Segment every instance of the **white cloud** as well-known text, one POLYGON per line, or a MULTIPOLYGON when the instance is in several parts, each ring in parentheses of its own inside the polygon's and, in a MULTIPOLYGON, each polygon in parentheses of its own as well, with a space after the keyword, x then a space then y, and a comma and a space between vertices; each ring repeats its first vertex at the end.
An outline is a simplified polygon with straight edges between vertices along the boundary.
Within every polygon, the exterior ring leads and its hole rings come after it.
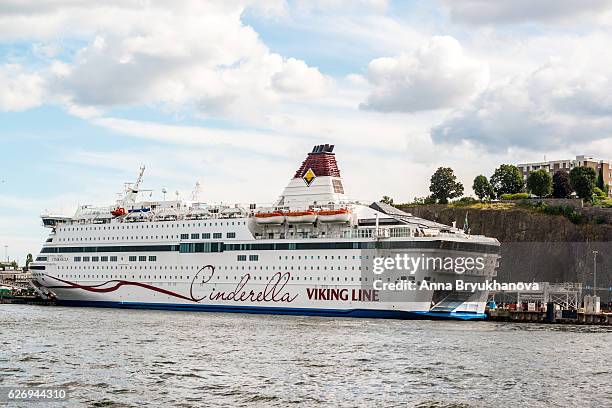
POLYGON ((263 132, 244 130, 213 129, 194 126, 184 126, 106 117, 92 119, 92 123, 106 128, 118 133, 159 142, 177 145, 210 146, 224 147, 275 155, 287 154, 290 150, 289 138, 277 135, 272 132, 263 132), (261 143, 260 139, 265 139, 266 143, 261 143))
POLYGON ((363 109, 387 112, 396 111, 408 112, 457 107, 473 97, 486 86, 489 78, 487 65, 465 56, 462 48, 458 41, 451 37, 433 37, 428 43, 412 53, 390 58, 379 58, 371 61, 368 67, 368 79, 374 88, 367 101, 360 106, 363 109))
POLYGON ((245 7, 251 6, 266 13, 278 8, 279 2, 224 1, 212 2, 189 1, 179 2, 164 1, 156 2, 129 1, 92 4, 88 2, 65 1, 44 2, 38 10, 29 2, 12 2, 0 7, 0 40, 20 37, 41 40, 60 38, 88 38, 89 44, 77 51, 73 58, 61 62, 55 61, 46 69, 42 69, 51 85, 49 99, 69 106, 71 112, 129 105, 162 105, 177 109, 196 109, 205 115, 230 116, 237 118, 254 117, 263 113, 267 107, 283 101, 322 96, 329 88, 330 80, 313 67, 298 59, 284 57, 270 51, 252 28, 243 24, 240 19, 245 7))
POLYGON ((475 24, 488 24, 534 22, 556 22, 569 21, 575 23, 578 18, 587 16, 590 20, 612 9, 612 3, 607 0, 500 0, 493 1, 487 0, 442 0, 443 4, 447 7, 453 20, 475 24))
POLYGON ((44 92, 44 81, 38 74, 27 72, 22 66, 14 64, 0 65, 0 111, 20 111, 35 107, 42 103, 44 92))
POLYGON ((324 95, 330 85, 331 80, 322 75, 317 68, 309 67, 303 61, 292 58, 289 58, 284 62, 282 70, 272 75, 271 79, 272 87, 276 90, 283 93, 317 97, 324 95))
POLYGON ((326 12, 340 12, 344 13, 356 11, 363 12, 371 12, 384 13, 389 7, 389 0, 297 0, 293 2, 296 12, 301 13, 326 12))
POLYGON ((600 64, 598 69, 587 61, 563 60, 549 60, 549 62, 528 73, 516 76, 485 91, 470 107, 456 112, 453 116, 432 129, 432 140, 439 143, 458 143, 464 141, 476 143, 491 151, 505 150, 511 148, 533 149, 539 151, 545 151, 560 145, 580 146, 590 141, 608 139, 612 133, 612 83, 609 79, 612 74, 609 64, 600 64))

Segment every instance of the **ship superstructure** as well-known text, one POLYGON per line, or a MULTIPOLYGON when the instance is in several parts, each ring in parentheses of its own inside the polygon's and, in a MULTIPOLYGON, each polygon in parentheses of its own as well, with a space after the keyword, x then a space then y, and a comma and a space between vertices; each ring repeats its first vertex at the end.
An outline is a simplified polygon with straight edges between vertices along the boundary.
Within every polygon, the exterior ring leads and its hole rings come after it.
POLYGON ((458 279, 468 282, 484 282, 495 276, 500 244, 496 239, 472 235, 458 229, 418 218, 381 203, 351 201, 345 193, 332 145, 318 145, 313 148, 274 204, 267 206, 249 205, 214 205, 191 200, 140 200, 144 167, 135 184, 127 184, 123 195, 113 206, 99 208, 82 205, 72 217, 42 216, 43 225, 50 229, 50 234, 31 267, 35 284, 42 293, 56 298, 60 304, 92 306, 339 316, 405 318, 427 317, 468 319, 484 317, 487 291, 460 291, 447 286, 458 279), (482 259, 482 267, 462 268, 460 275, 435 263, 406 270, 391 268, 383 273, 375 272, 375 262, 382 258, 397 258, 401 256, 424 259, 482 259), (400 286, 417 286, 416 290, 381 290, 382 283, 400 286))

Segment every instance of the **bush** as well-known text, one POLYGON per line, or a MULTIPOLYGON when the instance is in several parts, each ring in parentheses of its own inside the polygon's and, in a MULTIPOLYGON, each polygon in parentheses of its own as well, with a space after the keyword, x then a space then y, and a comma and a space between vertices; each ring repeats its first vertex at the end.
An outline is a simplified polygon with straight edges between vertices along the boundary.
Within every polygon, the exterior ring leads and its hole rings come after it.
POLYGON ((425 205, 436 204, 436 199, 430 196, 426 196, 428 197, 415 197, 413 202, 408 204, 413 205, 425 205))
POLYGON ((469 196, 465 196, 467 197, 462 197, 462 198, 453 202, 453 205, 460 206, 467 206, 479 203, 479 200, 469 196))
POLYGON ((572 223, 577 224, 584 222, 584 218, 582 214, 576 211, 573 207, 569 206, 563 206, 549 205, 542 202, 538 202, 534 207, 540 211, 546 214, 551 215, 562 215, 569 219, 572 223))
POLYGON ((527 193, 516 193, 514 194, 502 194, 500 198, 503 200, 514 200, 527 199, 529 198, 529 194, 527 193))
POLYGON ((597 216, 595 220, 596 224, 605 224, 606 220, 605 217, 601 216, 597 216))

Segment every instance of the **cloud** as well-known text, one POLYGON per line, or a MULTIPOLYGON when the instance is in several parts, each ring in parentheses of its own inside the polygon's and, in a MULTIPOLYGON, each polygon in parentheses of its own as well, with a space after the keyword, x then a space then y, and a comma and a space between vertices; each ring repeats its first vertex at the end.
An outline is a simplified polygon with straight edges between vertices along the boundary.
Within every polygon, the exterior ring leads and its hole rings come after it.
POLYGON ((388 112, 411 112, 456 107, 469 100, 485 87, 489 79, 488 68, 485 64, 465 56, 462 48, 458 41, 449 36, 434 37, 426 44, 411 54, 404 54, 397 57, 378 58, 369 63, 367 77, 374 89, 365 102, 360 105, 360 109, 388 112))
POLYGON ((297 0, 292 2, 296 12, 300 13, 327 12, 340 12, 344 13, 356 11, 361 12, 370 12, 383 13, 387 11, 389 6, 389 0, 297 0))
POLYGON ((281 156, 287 154, 290 150, 290 138, 277 135, 272 132, 264 132, 245 130, 213 129, 195 126, 170 125, 161 123, 140 121, 108 117, 99 117, 91 120, 93 124, 106 128, 118 133, 153 141, 176 145, 207 146, 215 146, 281 156), (259 139, 265 139, 267 143, 258 143, 259 139))
POLYGON ((528 0, 498 0, 494 1, 486 0, 443 0, 442 3, 448 8, 452 20, 474 24, 488 24, 534 22, 556 22, 566 20, 571 20, 575 22, 577 18, 587 16, 592 17, 603 12, 610 11, 612 4, 607 0, 540 0, 536 1, 528 0))
POLYGON ((431 129, 431 135, 434 142, 455 144, 467 141, 481 146, 490 151, 498 151, 513 148, 531 149, 541 151, 555 148, 560 145, 570 145, 579 146, 588 142, 609 138, 612 133, 612 83, 609 79, 612 73, 605 74, 601 69, 609 70, 609 64, 603 62, 596 70, 590 63, 578 63, 571 60, 553 60, 526 74, 518 75, 483 92, 472 105, 465 109, 459 110, 451 117, 431 129))
POLYGON ((317 68, 308 67, 304 61, 298 60, 293 58, 289 58, 284 62, 282 70, 272 75, 271 80, 272 87, 276 90, 283 93, 312 96, 320 96, 325 94, 330 83, 330 80, 321 74, 317 68))
POLYGON ((0 65, 0 111, 20 111, 35 107, 42 103, 44 92, 44 82, 42 77, 34 73, 27 72, 22 66, 15 64, 0 65))
POLYGON ((178 110, 195 110, 204 115, 243 117, 254 117, 263 113, 266 107, 288 100, 292 101, 322 96, 328 91, 331 81, 316 68, 308 66, 304 61, 272 53, 252 28, 242 23, 241 16, 247 6, 269 13, 278 8, 279 2, 228 1, 206 2, 195 1, 173 2, 112 1, 93 5, 87 2, 65 0, 43 2, 38 10, 29 2, 10 2, 0 8, 0 39, 26 38, 44 41, 60 38, 85 40, 86 44, 73 55, 52 61, 48 66, 39 70, 39 75, 46 75, 50 93, 47 101, 59 102, 69 107, 69 112, 90 115, 89 111, 119 106, 158 105, 178 110))

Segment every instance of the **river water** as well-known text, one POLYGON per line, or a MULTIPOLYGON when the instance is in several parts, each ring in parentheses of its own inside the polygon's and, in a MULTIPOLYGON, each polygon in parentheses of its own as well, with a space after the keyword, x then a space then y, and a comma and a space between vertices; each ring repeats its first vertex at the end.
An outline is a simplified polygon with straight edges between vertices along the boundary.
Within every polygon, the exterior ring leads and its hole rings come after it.
MULTIPOLYGON (((69 401, 53 405, 116 407, 165 406, 197 407, 204 406, 417 406, 421 407, 560 406, 612 406, 612 329, 599 327, 475 322, 415 321, 253 315, 236 314, 0 305, 0 387, 28 386, 67 387, 69 401)), ((28 407, 43 406, 37 403, 26 403, 28 407)))

